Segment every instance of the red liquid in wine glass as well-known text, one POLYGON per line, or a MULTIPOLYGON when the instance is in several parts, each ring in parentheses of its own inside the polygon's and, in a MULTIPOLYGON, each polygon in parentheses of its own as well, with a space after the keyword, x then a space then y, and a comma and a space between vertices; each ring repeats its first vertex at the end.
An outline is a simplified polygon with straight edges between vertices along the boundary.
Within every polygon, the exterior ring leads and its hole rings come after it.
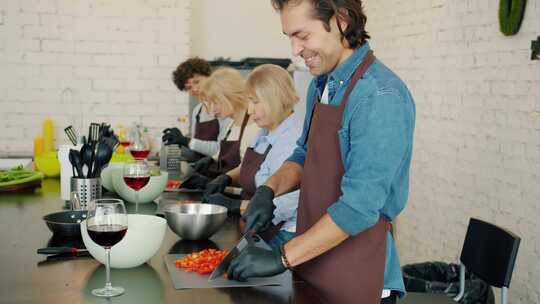
POLYGON ((94 242, 103 247, 111 247, 120 242, 125 235, 127 231, 127 227, 122 225, 93 225, 89 226, 87 230, 90 237, 94 242))
POLYGON ((120 141, 120 144, 125 148, 127 148, 130 144, 130 142, 128 141, 120 141))
POLYGON ((150 152, 149 150, 130 150, 131 155, 137 160, 147 159, 146 158, 150 152))
POLYGON ((127 185, 134 190, 137 191, 144 187, 149 182, 150 178, 150 176, 132 177, 128 176, 124 176, 123 178, 127 185))

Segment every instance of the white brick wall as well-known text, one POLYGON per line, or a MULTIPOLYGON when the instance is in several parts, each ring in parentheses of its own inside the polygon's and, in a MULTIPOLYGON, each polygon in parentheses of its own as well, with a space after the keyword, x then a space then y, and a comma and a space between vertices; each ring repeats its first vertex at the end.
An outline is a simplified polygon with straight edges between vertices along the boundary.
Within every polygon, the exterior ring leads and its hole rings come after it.
POLYGON ((404 79, 412 91, 417 105, 417 126, 415 134, 414 158, 411 175, 411 191, 408 206, 398 221, 398 242, 402 264, 433 260, 456 261, 460 252, 469 217, 477 217, 510 229, 523 238, 509 294, 510 303, 540 303, 540 231, 538 227, 540 210, 540 61, 530 61, 530 44, 540 33, 540 1, 528 1, 526 14, 520 33, 512 37, 503 37, 498 28, 497 12, 499 0, 481 0, 444 1, 440 0, 376 1, 367 0, 368 30, 372 36, 371 44, 378 56, 404 79))
POLYGON ((186 94, 179 93, 170 79, 172 70, 189 55, 191 0, 118 0, 114 1, 28 0, 0 0, 0 131, 0 154, 32 153, 32 139, 41 132, 41 123, 47 116, 55 120, 57 143, 67 141, 62 129, 73 122, 81 123, 80 108, 84 111, 82 124, 86 133, 88 123, 106 121, 112 124, 140 122, 151 127, 151 133, 158 135, 164 127, 175 125, 177 117, 188 114, 188 99, 186 94), (69 87, 74 93, 71 98, 66 92, 62 101, 62 92, 69 87))

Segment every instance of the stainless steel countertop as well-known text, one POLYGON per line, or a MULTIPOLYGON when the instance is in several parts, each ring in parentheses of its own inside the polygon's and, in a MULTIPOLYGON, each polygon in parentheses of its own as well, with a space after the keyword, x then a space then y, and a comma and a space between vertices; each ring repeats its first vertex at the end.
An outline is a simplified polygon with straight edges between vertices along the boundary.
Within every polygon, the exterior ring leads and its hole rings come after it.
MULTIPOLYGON (((36 249, 50 245, 71 245, 53 237, 42 219, 42 215, 62 210, 64 203, 60 198, 59 179, 45 179, 41 188, 28 192, 12 194, 0 193, 0 238, 2 242, 0 249, 0 303, 183 303, 320 303, 320 299, 315 290, 306 283, 295 283, 291 286, 272 286, 252 288, 198 289, 182 290, 175 290, 163 260, 163 256, 169 253, 188 253, 213 246, 223 249, 230 249, 240 237, 237 218, 229 218, 224 227, 209 240, 202 242, 183 241, 168 229, 163 243, 158 253, 147 263, 137 268, 111 271, 112 283, 126 288, 126 294, 107 300, 92 296, 90 290, 103 286, 105 279, 105 271, 103 266, 92 258, 84 257, 69 260, 44 262, 45 256, 36 254, 36 249)), ((151 203, 138 206, 141 213, 155 214, 158 204, 151 203)), ((198 200, 192 195, 167 193, 168 198, 198 200)), ((128 212, 135 208, 132 204, 127 204, 128 212)))

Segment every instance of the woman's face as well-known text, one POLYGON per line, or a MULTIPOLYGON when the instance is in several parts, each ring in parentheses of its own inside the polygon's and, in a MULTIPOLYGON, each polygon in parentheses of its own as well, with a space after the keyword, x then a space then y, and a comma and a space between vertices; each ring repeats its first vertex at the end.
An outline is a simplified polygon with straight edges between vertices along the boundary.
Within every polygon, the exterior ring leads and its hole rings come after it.
POLYGON ((275 124, 267 113, 267 110, 264 103, 253 96, 250 96, 249 101, 248 109, 248 113, 251 119, 256 123, 258 127, 262 128, 269 129, 275 124))
POLYGON ((223 102, 216 100, 208 100, 207 104, 209 108, 209 109, 216 117, 221 119, 226 118, 232 118, 234 114, 234 112, 231 106, 223 102))

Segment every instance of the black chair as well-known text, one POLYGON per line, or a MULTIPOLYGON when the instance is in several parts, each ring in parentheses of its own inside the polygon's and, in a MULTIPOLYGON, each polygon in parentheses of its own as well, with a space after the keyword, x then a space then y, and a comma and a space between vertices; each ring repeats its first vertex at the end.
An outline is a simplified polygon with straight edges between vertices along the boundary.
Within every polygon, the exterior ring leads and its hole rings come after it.
POLYGON ((465 269, 466 269, 480 278, 493 287, 501 288, 501 304, 507 304, 507 295, 520 242, 520 238, 516 235, 509 231, 494 225, 478 219, 471 218, 468 227, 460 258, 460 286, 458 295, 452 299, 442 294, 409 293, 403 300, 398 301, 398 303, 421 304, 455 303, 463 297, 465 290, 465 269))

